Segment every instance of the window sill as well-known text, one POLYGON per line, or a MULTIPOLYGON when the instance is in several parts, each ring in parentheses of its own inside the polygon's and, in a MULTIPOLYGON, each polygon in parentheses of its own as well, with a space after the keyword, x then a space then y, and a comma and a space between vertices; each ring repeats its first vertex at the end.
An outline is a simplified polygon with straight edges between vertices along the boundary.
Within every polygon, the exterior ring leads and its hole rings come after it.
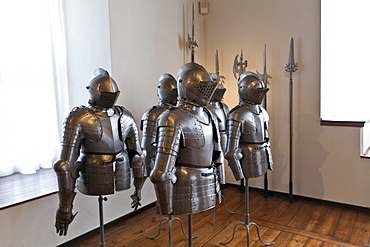
POLYGON ((321 119, 321 121, 320 125, 323 126, 332 126, 349 127, 357 127, 361 128, 364 127, 365 123, 365 121, 339 121, 325 120, 321 119))
POLYGON ((56 175, 53 169, 40 169, 34 174, 21 174, 17 173, 12 175, 0 178, 0 210, 46 196, 57 192, 57 180, 56 175))

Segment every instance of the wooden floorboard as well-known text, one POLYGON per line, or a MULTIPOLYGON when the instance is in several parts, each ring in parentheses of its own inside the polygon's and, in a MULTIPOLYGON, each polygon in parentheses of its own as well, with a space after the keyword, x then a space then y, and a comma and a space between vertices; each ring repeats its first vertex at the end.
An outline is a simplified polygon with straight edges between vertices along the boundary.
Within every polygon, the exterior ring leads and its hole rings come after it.
MULTIPOLYGON (((293 203, 286 200, 286 195, 276 193, 270 198, 263 197, 260 190, 250 189, 250 222, 256 223, 259 229, 253 224, 249 224, 250 236, 250 246, 256 247, 265 246, 258 238, 258 232, 264 242, 276 242, 273 246, 306 247, 369 247, 370 241, 370 210, 366 209, 302 198, 293 203)), ((226 242, 232 239, 231 243, 224 246, 246 246, 247 236, 247 227, 243 225, 245 217, 245 209, 244 204, 245 194, 238 191, 236 186, 229 186, 223 189, 224 201, 215 207, 215 224, 212 225, 212 210, 192 215, 193 227, 193 236, 199 236, 192 240, 194 246, 223 246, 219 242, 226 242), (235 213, 230 213, 227 208, 235 213), (226 202, 227 209, 223 203, 226 202), (235 234, 232 238, 235 227, 235 234)), ((105 241, 107 247, 168 246, 169 240, 168 220, 164 219, 165 216, 155 214, 155 207, 150 207, 141 213, 117 223, 105 230, 105 241), (160 235, 152 240, 146 236, 155 236, 160 228, 160 235), (162 219, 162 225, 159 229, 159 224, 162 219)), ((172 247, 183 247, 188 246, 188 239, 181 230, 181 221, 172 219, 172 247)), ((100 235, 98 234, 87 239, 70 245, 78 247, 100 246, 100 235)), ((181 219, 186 235, 188 232, 188 215, 175 216, 181 219)))

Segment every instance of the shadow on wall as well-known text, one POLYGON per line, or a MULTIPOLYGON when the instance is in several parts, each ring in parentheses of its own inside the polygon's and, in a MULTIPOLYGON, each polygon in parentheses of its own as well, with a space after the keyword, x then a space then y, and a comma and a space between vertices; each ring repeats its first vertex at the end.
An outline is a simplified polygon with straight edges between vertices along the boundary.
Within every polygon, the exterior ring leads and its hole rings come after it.
POLYGON ((319 140, 320 135, 325 131, 319 124, 319 119, 307 114, 301 114, 295 127, 293 148, 293 168, 293 185, 295 191, 306 196, 317 198, 323 198, 324 194, 324 188, 322 175, 320 169, 323 165, 329 154, 329 153, 325 151, 319 140))

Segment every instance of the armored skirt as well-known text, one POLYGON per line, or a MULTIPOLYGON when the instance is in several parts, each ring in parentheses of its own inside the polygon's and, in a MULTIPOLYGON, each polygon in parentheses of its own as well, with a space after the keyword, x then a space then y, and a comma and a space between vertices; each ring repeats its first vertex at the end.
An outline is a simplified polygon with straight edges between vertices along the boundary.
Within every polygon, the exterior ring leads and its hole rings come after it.
POLYGON ((174 186, 173 203, 174 209, 173 214, 178 215, 189 213, 196 213, 204 211, 210 209, 214 207, 216 202, 216 193, 218 189, 218 182, 217 173, 215 172, 215 168, 199 168, 181 167, 177 167, 176 171, 176 175, 178 179, 174 186))

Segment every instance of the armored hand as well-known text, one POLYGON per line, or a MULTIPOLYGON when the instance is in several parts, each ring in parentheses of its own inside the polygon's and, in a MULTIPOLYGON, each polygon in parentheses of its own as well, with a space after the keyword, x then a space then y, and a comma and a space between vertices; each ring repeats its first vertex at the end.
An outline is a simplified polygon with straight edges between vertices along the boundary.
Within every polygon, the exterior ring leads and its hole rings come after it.
POLYGON ((56 213, 56 221, 55 225, 57 234, 65 236, 67 233, 68 227, 69 225, 73 220, 77 213, 75 214, 72 213, 72 209, 73 207, 72 203, 74 198, 76 194, 75 192, 67 191, 60 191, 58 192, 60 203, 56 213))
POLYGON ((130 196, 132 200, 131 206, 134 210, 135 212, 140 205, 141 207, 141 202, 140 204, 141 198, 141 190, 135 189, 135 193, 130 196))

